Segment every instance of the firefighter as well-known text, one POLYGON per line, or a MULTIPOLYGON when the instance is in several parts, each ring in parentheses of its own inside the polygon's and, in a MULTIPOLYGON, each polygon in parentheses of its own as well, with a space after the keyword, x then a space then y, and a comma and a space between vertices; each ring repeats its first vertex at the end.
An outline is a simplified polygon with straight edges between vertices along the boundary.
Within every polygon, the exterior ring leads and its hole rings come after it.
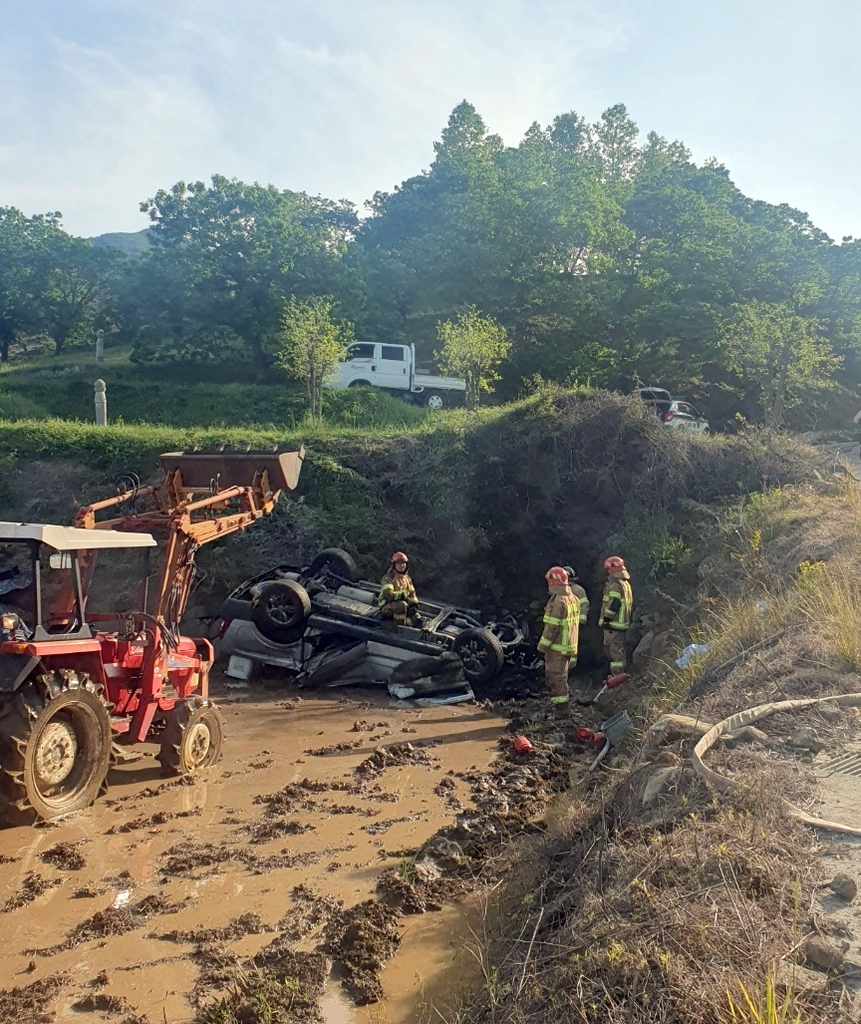
POLYGON ((406 625, 408 621, 415 626, 421 624, 422 618, 418 608, 418 600, 414 586, 408 573, 408 556, 400 551, 392 554, 389 570, 382 579, 378 602, 383 620, 391 620, 395 625, 406 625))
POLYGON ((633 601, 630 577, 626 569, 623 559, 617 556, 609 556, 603 564, 608 577, 604 589, 600 617, 600 623, 603 629, 603 637, 604 647, 610 662, 610 677, 623 672, 626 664, 625 635, 631 621, 633 601))
POLYGON ((579 622, 581 626, 587 623, 589 607, 589 600, 585 590, 579 583, 579 579, 575 570, 570 566, 563 566, 568 576, 568 583, 573 595, 578 599, 580 608, 579 622))
POLYGON ((556 566, 549 568, 545 576, 550 594, 543 616, 544 630, 537 647, 545 659, 545 678, 554 712, 561 716, 569 714, 568 670, 572 658, 576 661, 579 634, 580 606, 579 600, 572 593, 568 583, 568 574, 564 568, 556 566))

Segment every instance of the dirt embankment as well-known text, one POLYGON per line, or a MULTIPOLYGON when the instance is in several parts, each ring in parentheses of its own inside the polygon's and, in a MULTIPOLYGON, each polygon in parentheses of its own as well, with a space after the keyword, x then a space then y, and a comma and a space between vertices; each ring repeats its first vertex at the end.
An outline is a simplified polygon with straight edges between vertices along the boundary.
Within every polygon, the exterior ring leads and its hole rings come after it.
MULTIPOLYGON (((593 598, 601 591, 603 558, 614 549, 623 551, 638 585, 677 572, 691 544, 690 532, 709 520, 701 510, 765 488, 804 481, 812 475, 811 450, 787 436, 753 433, 733 437, 695 438, 663 426, 641 403, 615 393, 569 392, 550 386, 529 401, 472 418, 444 421, 438 428, 359 438, 351 434, 311 443, 297 493, 251 530, 204 549, 197 558, 201 569, 194 605, 215 607, 232 585, 285 559, 306 565, 321 547, 335 545, 350 550, 367 578, 380 578, 392 549, 407 549, 419 590, 469 606, 521 612, 542 595, 544 570, 551 564, 574 564, 593 598)), ((78 460, 53 460, 43 444, 34 458, 22 437, 20 455, 5 460, 0 475, 0 517, 18 520, 67 522, 80 504, 103 497, 122 474, 133 472, 146 482, 154 479, 158 452, 111 438, 110 431, 90 437, 78 460)), ((590 626, 583 648, 587 658, 600 650, 599 634, 590 626)), ((651 589, 639 585, 641 613, 652 609, 651 589)))
POLYGON ((686 604, 675 604, 676 628, 710 649, 682 671, 660 661, 643 661, 633 686, 620 698, 648 729, 630 740, 631 763, 614 777, 588 780, 568 805, 561 837, 536 844, 527 860, 532 869, 516 879, 500 901, 497 932, 487 958, 484 984, 458 1018, 463 1023, 579 1020, 621 1022, 723 1022, 732 1019, 728 998, 744 1005, 742 985, 759 1008, 769 989, 796 1008, 805 1024, 856 1021, 861 1015, 861 913, 855 900, 861 872, 859 839, 846 831, 810 828, 794 817, 793 808, 861 831, 859 765, 861 761, 861 713, 857 707, 817 705, 769 714, 706 753, 707 767, 736 783, 732 793, 712 788, 694 770, 691 751, 710 725, 751 706, 844 693, 861 695, 861 618, 856 597, 861 581, 860 494, 854 482, 821 482, 759 494, 713 520, 711 541, 691 553, 697 568, 686 604), (671 709, 677 718, 658 718, 671 709))

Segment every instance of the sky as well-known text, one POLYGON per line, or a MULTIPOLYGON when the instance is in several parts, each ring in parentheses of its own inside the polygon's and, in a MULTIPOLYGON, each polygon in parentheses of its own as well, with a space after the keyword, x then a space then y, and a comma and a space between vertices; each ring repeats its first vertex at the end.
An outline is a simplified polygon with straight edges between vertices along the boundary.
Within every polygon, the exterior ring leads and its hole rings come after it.
POLYGON ((466 98, 508 145, 516 145, 534 120, 544 125, 571 109, 594 122, 607 107, 622 102, 641 130, 685 142, 697 163, 713 156, 726 165, 739 189, 754 198, 798 207, 834 239, 861 234, 861 77, 858 71, 861 5, 855 0, 521 0, 201 0, 0 0, 0 206, 14 206, 29 214, 60 210, 66 230, 84 236, 146 227, 139 203, 179 180, 205 180, 216 173, 358 204, 426 169, 452 108, 466 98))

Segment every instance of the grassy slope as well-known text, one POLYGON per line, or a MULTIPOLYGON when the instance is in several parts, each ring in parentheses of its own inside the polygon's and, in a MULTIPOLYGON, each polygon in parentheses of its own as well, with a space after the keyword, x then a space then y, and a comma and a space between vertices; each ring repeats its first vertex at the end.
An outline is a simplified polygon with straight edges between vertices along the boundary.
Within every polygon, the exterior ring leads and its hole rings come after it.
MULTIPOLYGON (((58 359, 48 354, 0 367, 0 419, 59 419, 93 421, 93 382, 103 378, 107 386, 109 419, 113 422, 160 424, 186 428, 275 425, 295 426, 304 420, 304 395, 302 389, 273 367, 268 383, 256 383, 250 367, 225 363, 200 366, 178 364, 146 366, 131 363, 129 348, 107 348, 104 361, 96 364, 89 349, 73 349, 58 359)), ((375 426, 419 423, 426 417, 426 412, 381 392, 350 392, 326 392, 323 407, 328 421, 347 426, 375 426)))
POLYGON ((0 422, 0 446, 10 469, 0 487, 0 505, 17 515, 27 504, 31 466, 78 465, 80 482, 42 497, 41 516, 67 521, 76 503, 101 497, 113 478, 130 471, 149 480, 157 470, 157 453, 197 444, 307 445, 308 455, 296 501, 283 503, 272 520, 224 544, 224 553, 204 555, 220 560, 213 578, 227 584, 289 554, 301 561, 322 544, 345 546, 359 558, 363 571, 376 576, 393 546, 409 550, 422 585, 452 599, 494 606, 523 607, 536 596, 547 564, 571 562, 579 568, 588 589, 600 586, 600 562, 613 546, 622 546, 640 581, 683 574, 693 507, 809 474, 808 456, 787 438, 765 440, 758 434, 733 438, 689 438, 668 430, 624 396, 550 389, 525 402, 472 414, 459 410, 407 427, 285 429, 261 428, 186 429, 120 425, 105 429, 57 420, 0 422))

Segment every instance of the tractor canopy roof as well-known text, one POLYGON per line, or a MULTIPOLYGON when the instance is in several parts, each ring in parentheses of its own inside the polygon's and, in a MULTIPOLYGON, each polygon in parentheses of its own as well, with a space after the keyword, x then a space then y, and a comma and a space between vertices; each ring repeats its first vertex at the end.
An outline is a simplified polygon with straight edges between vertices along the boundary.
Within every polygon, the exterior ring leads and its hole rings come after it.
POLYGON ((82 529, 52 525, 16 523, 0 521, 0 542, 17 542, 36 541, 60 551, 74 551, 155 547, 158 543, 151 534, 141 533, 122 533, 110 530, 92 529, 82 529))

